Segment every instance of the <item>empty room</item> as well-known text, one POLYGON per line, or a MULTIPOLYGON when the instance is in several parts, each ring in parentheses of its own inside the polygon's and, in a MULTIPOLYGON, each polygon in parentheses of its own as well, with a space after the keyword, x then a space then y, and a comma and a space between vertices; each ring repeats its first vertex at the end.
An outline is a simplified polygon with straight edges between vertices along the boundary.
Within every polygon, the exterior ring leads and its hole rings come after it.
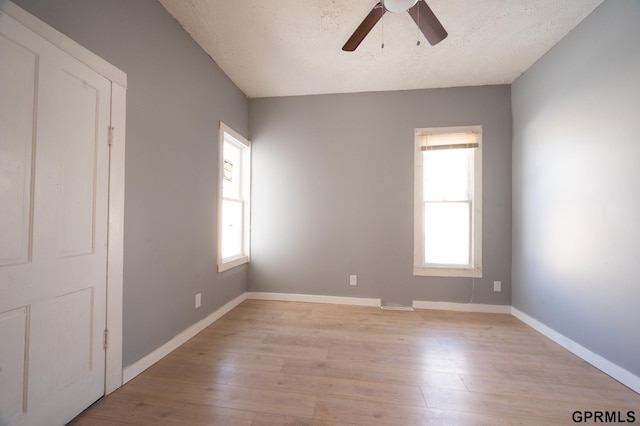
POLYGON ((432 425, 640 423, 640 55, 640 0, 0 0, 0 425, 432 425))

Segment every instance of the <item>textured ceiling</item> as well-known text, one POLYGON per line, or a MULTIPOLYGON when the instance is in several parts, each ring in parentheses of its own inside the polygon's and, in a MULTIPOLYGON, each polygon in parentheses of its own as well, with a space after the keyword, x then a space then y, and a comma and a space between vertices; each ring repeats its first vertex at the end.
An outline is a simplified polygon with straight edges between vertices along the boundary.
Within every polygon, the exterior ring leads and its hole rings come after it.
POLYGON ((450 35, 437 46, 429 46, 408 13, 396 14, 386 13, 355 52, 343 52, 341 47, 377 2, 372 0, 159 0, 162 4, 249 98, 332 93, 397 90, 511 83, 598 6, 604 0, 426 0, 450 35), (416 45, 419 36, 421 43, 416 45))

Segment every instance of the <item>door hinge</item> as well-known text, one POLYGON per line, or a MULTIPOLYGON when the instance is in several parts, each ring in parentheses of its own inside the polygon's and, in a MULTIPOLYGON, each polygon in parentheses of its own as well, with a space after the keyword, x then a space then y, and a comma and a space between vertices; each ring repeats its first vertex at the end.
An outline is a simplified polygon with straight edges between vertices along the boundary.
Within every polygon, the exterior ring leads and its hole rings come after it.
POLYGON ((109 345, 109 330, 107 329, 106 328, 104 332, 104 336, 103 345, 105 350, 108 349, 109 345))
POLYGON ((108 130, 108 144, 110 147, 113 143, 113 137, 115 128, 112 126, 110 126, 108 130))

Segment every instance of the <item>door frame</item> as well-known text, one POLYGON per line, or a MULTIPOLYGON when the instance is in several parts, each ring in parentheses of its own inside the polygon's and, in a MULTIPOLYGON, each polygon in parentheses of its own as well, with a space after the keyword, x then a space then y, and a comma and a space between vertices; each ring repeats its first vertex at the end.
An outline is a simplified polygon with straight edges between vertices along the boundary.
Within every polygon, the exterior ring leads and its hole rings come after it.
POLYGON ((54 45, 111 81, 111 117, 110 130, 108 215, 106 297, 106 325, 108 333, 105 337, 106 342, 105 381, 105 396, 122 386, 122 346, 123 326, 122 322, 123 296, 123 251, 124 217, 125 160, 126 89, 127 85, 127 74, 10 1, 0 0, 0 10, 54 45))

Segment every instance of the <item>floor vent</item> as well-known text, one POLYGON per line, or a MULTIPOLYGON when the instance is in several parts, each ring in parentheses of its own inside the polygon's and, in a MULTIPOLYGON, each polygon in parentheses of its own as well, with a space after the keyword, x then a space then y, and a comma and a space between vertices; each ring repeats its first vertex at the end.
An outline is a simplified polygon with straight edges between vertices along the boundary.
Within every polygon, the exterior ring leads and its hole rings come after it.
POLYGON ((415 310, 412 307, 394 303, 387 303, 383 302, 381 305, 381 309, 384 310, 403 311, 410 312, 415 310))

